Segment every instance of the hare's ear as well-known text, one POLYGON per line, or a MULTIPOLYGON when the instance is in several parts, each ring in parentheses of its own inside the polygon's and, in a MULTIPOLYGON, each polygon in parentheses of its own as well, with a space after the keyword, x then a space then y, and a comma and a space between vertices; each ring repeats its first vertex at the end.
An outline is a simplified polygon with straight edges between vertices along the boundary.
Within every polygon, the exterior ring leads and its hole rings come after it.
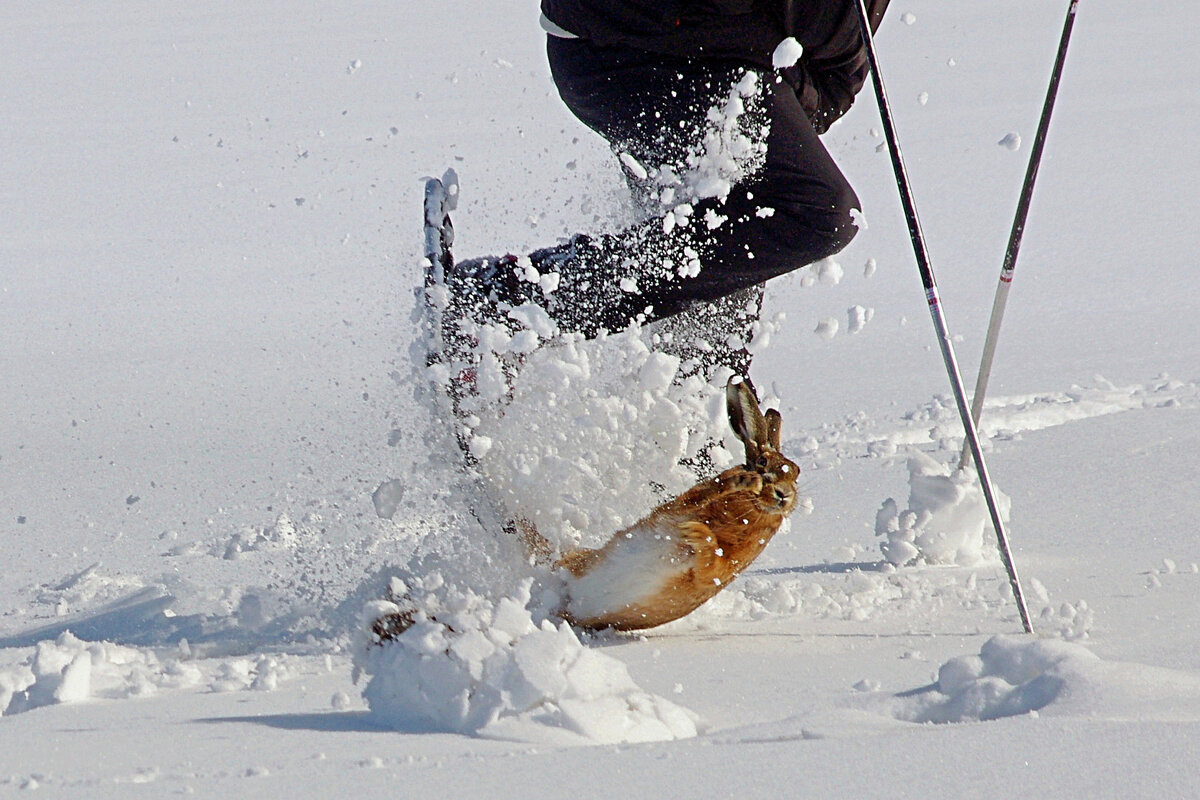
POLYGON ((735 434, 744 444, 746 451, 746 464, 751 465, 756 461, 762 450, 769 442, 769 426, 761 411, 751 382, 747 379, 734 376, 729 379, 726 388, 727 409, 731 426, 735 434))
POLYGON ((768 430, 767 441, 771 448, 778 452, 780 451, 781 443, 781 434, 782 418, 780 412, 775 409, 769 409, 765 415, 768 430))

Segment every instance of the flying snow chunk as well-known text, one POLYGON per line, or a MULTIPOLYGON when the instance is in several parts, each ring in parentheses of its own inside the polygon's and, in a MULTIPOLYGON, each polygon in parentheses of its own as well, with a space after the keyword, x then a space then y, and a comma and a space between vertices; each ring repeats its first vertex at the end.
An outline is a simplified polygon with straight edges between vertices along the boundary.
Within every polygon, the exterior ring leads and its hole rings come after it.
POLYGON ((793 37, 788 37, 779 44, 774 51, 772 57, 772 63, 775 70, 783 69, 791 67, 795 65, 803 55, 803 46, 793 37))
POLYGON ((1015 132, 1008 132, 1003 138, 999 140, 997 144, 1006 148, 1012 151, 1016 151, 1020 148, 1022 141, 1021 136, 1015 132))
POLYGON ((477 459, 483 459, 492 448, 494 441, 489 437, 480 435, 476 435, 470 440, 469 447, 472 456, 477 459))
POLYGON ((836 336, 839 328, 839 324, 837 320, 833 318, 824 318, 818 322, 814 332, 824 340, 830 340, 836 336))
POLYGON ((639 163, 631 154, 624 152, 619 154, 619 158, 621 162, 632 175, 639 180, 647 180, 648 173, 644 166, 639 163))
POLYGON ((874 312, 873 308, 856 305, 848 309, 848 315, 849 321, 847 330, 851 334, 855 334, 861 331, 869 321, 873 318, 874 312))
POLYGON ((813 268, 819 281, 823 286, 830 287, 838 285, 844 276, 844 271, 839 263, 830 258, 826 258, 815 264, 813 268))

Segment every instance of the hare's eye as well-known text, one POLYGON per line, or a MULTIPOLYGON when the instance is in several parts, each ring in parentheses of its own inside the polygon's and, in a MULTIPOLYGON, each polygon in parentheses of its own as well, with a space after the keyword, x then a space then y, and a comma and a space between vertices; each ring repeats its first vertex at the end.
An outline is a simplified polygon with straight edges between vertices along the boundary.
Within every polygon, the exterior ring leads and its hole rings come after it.
POLYGON ((766 456, 759 456, 755 462, 755 466, 760 469, 764 469, 768 464, 768 460, 766 456))

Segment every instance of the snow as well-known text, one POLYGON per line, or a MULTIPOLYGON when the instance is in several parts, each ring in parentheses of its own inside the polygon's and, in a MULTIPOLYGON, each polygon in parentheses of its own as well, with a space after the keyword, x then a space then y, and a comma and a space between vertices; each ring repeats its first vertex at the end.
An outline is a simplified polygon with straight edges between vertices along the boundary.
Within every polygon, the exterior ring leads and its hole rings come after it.
POLYGON ((999 145, 1013 151, 1019 150, 1022 140, 1021 135, 1014 131, 1010 131, 1003 136, 997 143, 999 145))
MULTIPOLYGON (((359 668, 370 677, 362 692, 377 722, 407 732, 443 731, 561 746, 660 741, 694 737, 697 733, 695 716, 671 702, 638 689, 621 661, 583 645, 568 624, 544 619, 536 625, 529 611, 531 581, 527 581, 513 594, 491 605, 470 590, 447 586, 437 579, 434 592, 424 592, 425 580, 406 588, 409 597, 422 608, 437 608, 437 617, 422 617, 395 639, 383 645, 366 644, 359 668)), ((377 603, 368 606, 369 622, 378 614, 399 611, 398 607, 377 603)))
MULTIPOLYGON (((983 492, 973 472, 955 469, 917 451, 908 458, 909 498, 907 507, 901 512, 895 500, 888 497, 876 515, 875 535, 887 538, 880 546, 884 559, 899 567, 919 559, 930 564, 956 564, 962 566, 975 566, 987 558, 999 557, 995 550, 996 532, 991 524, 983 492)), ((1002 522, 1007 522, 1012 499, 997 491, 996 500, 1002 522)))
POLYGON ((787 37, 776 47, 772 55, 772 65, 777 70, 794 66, 800 59, 803 54, 803 46, 793 37, 787 37))
MULTIPOLYGON (((415 354, 422 176, 456 168, 463 186, 455 218, 458 255, 528 251, 580 231, 613 230, 633 219, 620 160, 564 111, 548 76, 536 9, 522 3, 416 5, 204 2, 154 5, 122 0, 107 4, 8 4, 0 12, 5 121, 0 133, 0 685, 0 787, 62 796, 125 797, 136 791, 252 797, 410 794, 472 797, 595 796, 1193 797, 1200 793, 1193 755, 1200 746, 1200 578, 1194 479, 1200 442, 1200 291, 1194 278, 1199 70, 1189 46, 1200 12, 1188 4, 1097 2, 1080 8, 981 425, 993 479, 1010 502, 1009 534, 1038 635, 1025 637, 974 486, 949 472, 963 445, 869 93, 824 137, 872 220, 837 259, 772 282, 755 341, 754 382, 784 413, 784 452, 799 462, 806 501, 749 571, 692 616, 637 636, 579 634, 544 618, 544 599, 516 542, 485 533, 493 500, 453 471, 453 437, 427 408, 415 354), (444 602, 471 598, 455 619, 428 620, 408 641, 363 648, 361 614, 397 577, 444 602)), ((912 1, 888 13, 877 40, 891 96, 934 100, 893 107, 964 377, 972 379, 1028 151, 1015 132, 1035 129, 1062 21, 1059 4, 912 1)), ((471 446, 558 545, 595 544, 692 480, 677 460, 727 433, 717 393, 662 348, 664 331, 558 343, 545 315, 521 308, 519 336, 489 343, 524 360, 510 413, 478 421, 471 446)), ((663 176, 661 202, 675 224, 725 224, 686 211, 755 167, 757 132, 745 129, 759 88, 745 83, 723 97, 689 175, 663 176)), ((523 275, 552 291, 556 274, 523 275)))

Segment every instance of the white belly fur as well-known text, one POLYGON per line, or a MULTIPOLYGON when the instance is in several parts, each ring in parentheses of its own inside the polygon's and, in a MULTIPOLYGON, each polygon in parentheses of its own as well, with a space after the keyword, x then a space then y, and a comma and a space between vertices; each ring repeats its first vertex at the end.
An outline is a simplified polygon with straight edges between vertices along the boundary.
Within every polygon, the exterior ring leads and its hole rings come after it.
POLYGON ((660 519, 656 525, 641 523, 617 535, 604 549, 604 558, 582 577, 569 576, 567 580, 568 610, 571 616, 577 619, 595 618, 641 603, 655 596, 675 577, 690 567, 689 548, 679 539, 675 527, 660 519))

